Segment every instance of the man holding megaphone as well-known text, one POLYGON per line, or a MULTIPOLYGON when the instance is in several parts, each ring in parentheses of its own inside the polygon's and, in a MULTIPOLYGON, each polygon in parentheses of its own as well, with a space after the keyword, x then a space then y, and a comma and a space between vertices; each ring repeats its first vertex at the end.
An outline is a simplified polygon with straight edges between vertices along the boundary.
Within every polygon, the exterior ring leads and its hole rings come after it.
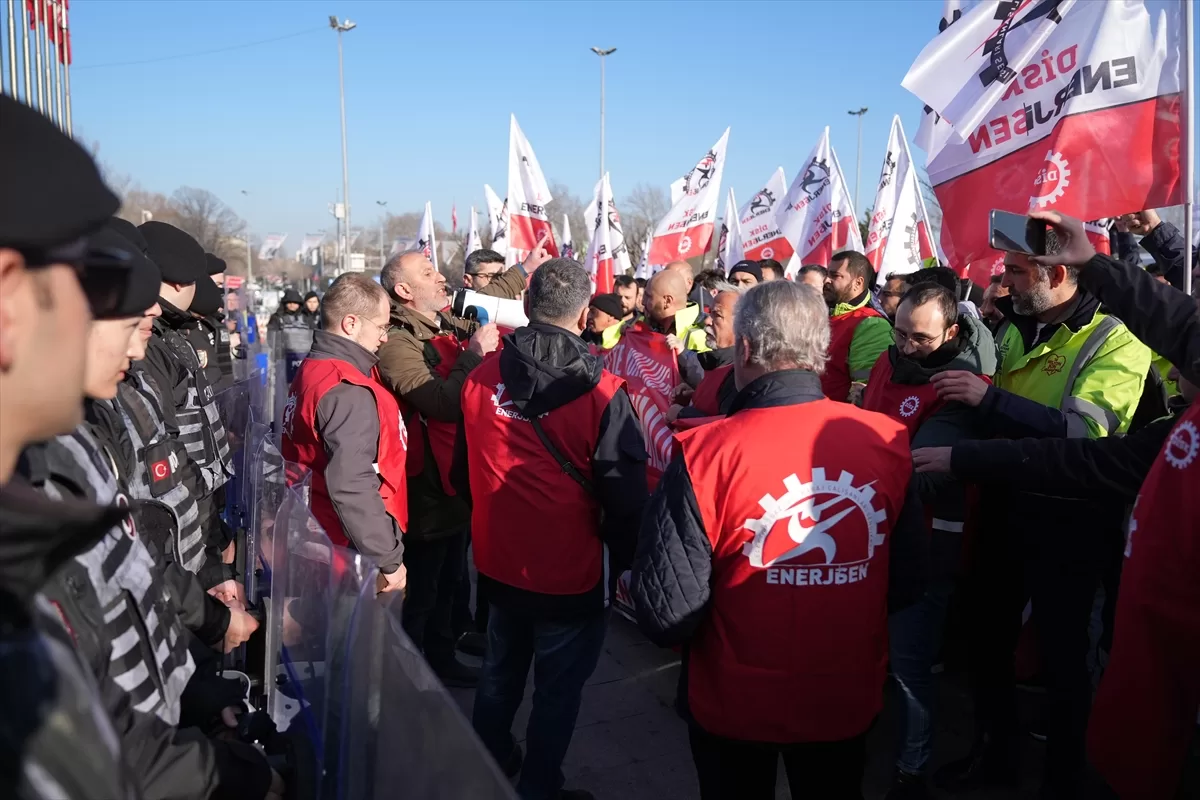
MULTIPOLYGON (((445 279, 421 251, 410 251, 390 257, 379 277, 391 300, 389 340, 379 351, 379 366, 384 382, 400 400, 409 434, 408 465, 410 523, 404 537, 408 589, 401 619, 406 632, 447 686, 475 686, 479 672, 457 661, 450 616, 455 592, 463 577, 464 553, 471 509, 456 495, 449 481, 455 439, 462 417, 460 393, 467 375, 498 347, 500 336, 497 325, 454 315, 450 308, 445 279)), ((496 274, 476 291, 483 296, 516 299, 525 289, 528 275, 550 257, 542 237, 525 263, 496 274)))

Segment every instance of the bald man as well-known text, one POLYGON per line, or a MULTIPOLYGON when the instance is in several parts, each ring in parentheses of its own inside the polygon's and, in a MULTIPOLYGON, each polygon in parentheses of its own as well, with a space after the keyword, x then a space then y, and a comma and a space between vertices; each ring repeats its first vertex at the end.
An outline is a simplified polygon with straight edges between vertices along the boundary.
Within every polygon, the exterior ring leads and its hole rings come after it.
POLYGON ((671 338, 673 348, 678 352, 686 349, 701 353, 710 349, 706 341, 705 326, 707 317, 696 303, 688 303, 688 294, 694 281, 690 266, 685 262, 673 262, 652 277, 647 283, 643 293, 643 314, 628 323, 605 331, 601 347, 609 350, 616 345, 625 330, 636 324, 645 324, 650 330, 667 335, 671 338))
MULTIPOLYGON (((404 561, 409 585, 401 617, 405 631, 447 686, 472 687, 477 681, 478 671, 459 662, 455 656, 456 639, 451 624, 452 599, 463 574, 470 509, 454 492, 449 482, 454 443, 462 416, 460 393, 465 379, 499 343, 499 331, 494 324, 484 325, 449 313, 445 278, 419 250, 394 255, 381 270, 380 280, 391 300, 388 340, 379 350, 379 367, 383 381, 401 402, 410 436, 409 447, 424 449, 424 453, 410 453, 409 463, 424 464, 425 468, 408 473, 410 523, 404 537, 404 561)), ((499 273, 478 293, 512 300, 526 288, 527 275, 550 256, 539 246, 525 263, 499 273)))

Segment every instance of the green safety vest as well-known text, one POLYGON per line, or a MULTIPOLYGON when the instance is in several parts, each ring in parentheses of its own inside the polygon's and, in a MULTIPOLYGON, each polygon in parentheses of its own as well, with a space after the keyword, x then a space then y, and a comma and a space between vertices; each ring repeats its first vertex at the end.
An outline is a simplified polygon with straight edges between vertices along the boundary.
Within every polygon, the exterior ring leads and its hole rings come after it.
POLYGON ((1068 436, 1074 438, 1093 438, 1120 433, 1127 429, 1140 398, 1149 364, 1149 350, 1130 335, 1128 343, 1113 352, 1124 350, 1119 366, 1129 369, 1104 370, 1095 375, 1085 373, 1096 355, 1115 332, 1123 329, 1123 323, 1115 317, 1097 312, 1090 323, 1073 332, 1065 325, 1060 326, 1050 339, 1037 345, 1026 354, 1020 330, 1006 321, 1000 340, 998 359, 1000 365, 993 385, 997 387, 1063 412, 1067 417, 1068 436))
MULTIPOLYGON (((701 311, 697 304, 690 304, 676 313, 674 319, 676 336, 684 342, 686 349, 699 353, 709 351, 706 328, 699 322, 701 311)), ((619 341, 626 327, 635 323, 642 317, 635 317, 634 319, 611 326, 602 332, 600 347, 605 350, 613 349, 619 341)))

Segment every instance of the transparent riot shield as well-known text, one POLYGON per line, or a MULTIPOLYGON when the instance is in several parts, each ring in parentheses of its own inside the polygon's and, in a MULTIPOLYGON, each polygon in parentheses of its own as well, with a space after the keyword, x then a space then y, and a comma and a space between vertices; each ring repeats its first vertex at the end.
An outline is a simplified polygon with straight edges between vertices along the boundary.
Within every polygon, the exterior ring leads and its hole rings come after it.
POLYGON ((225 484, 225 520, 235 530, 244 529, 246 524, 245 513, 246 507, 242 490, 243 484, 241 478, 247 468, 245 445, 251 415, 250 398, 252 377, 234 383, 234 384, 216 395, 214 400, 225 429, 230 450, 230 461, 233 471, 233 478, 225 484))
POLYGON ((331 652, 341 643, 346 653, 343 659, 333 658, 326 682, 324 776, 321 797, 327 799, 371 798, 378 800, 395 797, 499 799, 515 797, 509 783, 490 756, 459 709, 401 627, 402 598, 396 592, 375 597, 376 569, 370 568, 356 584, 343 578, 338 595, 344 599, 357 584, 359 597, 344 631, 335 626, 330 631, 331 652))
POLYGON ((287 491, 285 464, 269 434, 262 426, 255 426, 255 434, 262 432, 256 448, 251 456, 250 471, 252 478, 248 500, 249 520, 246 549, 254 558, 254 568, 248 571, 246 585, 248 602, 253 606, 259 606, 259 597, 270 592, 271 580, 273 530, 277 523, 278 512, 287 491))

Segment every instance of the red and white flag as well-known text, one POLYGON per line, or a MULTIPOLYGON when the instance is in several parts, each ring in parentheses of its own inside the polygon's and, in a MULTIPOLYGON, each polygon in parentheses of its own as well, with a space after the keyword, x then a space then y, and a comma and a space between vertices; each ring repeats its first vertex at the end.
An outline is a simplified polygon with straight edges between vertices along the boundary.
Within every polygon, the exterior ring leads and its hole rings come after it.
POLYGON ((673 435, 666 417, 676 387, 680 382, 676 356, 667 343, 667 336, 649 330, 644 322, 640 321, 626 329, 617 345, 604 356, 605 368, 625 380, 630 401, 641 424, 648 453, 647 475, 651 490, 655 488, 672 457, 673 435))
POLYGON ((457 233, 458 218, 457 217, 456 205, 452 204, 452 214, 451 218, 452 224, 452 235, 457 233))
MULTIPOLYGON (((951 125, 929 106, 925 106, 922 117, 913 142, 930 157, 936 154, 950 137, 953 131, 951 125)), ((939 22, 938 30, 939 34, 956 22, 981 0, 944 0, 942 15, 939 22)))
POLYGON ((435 269, 439 269, 438 264, 435 230, 431 208, 431 202, 426 202, 423 215, 419 226, 415 248, 421 250, 426 257, 431 261, 435 269))
POLYGON ((718 246, 717 259, 717 268, 724 274, 728 274, 729 268, 746 258, 743 242, 742 230, 738 217, 738 208, 732 186, 728 190, 718 246))
POLYGON ((829 129, 826 128, 816 146, 799 171, 777 213, 777 219, 780 229, 799 257, 802 265, 828 266, 831 255, 846 248, 862 252, 863 247, 847 184, 829 140, 829 129))
POLYGON ((988 246, 990 209, 1024 213, 1034 208, 1049 208, 1086 220, 1183 203, 1185 190, 1180 176, 1183 74, 1183 0, 1037 1, 982 0, 924 48, 902 83, 950 123, 954 133, 928 163, 928 172, 943 210, 942 245, 953 267, 982 275, 982 265, 994 264, 996 255, 988 246))
POLYGON ((870 220, 865 254, 877 271, 877 283, 882 285, 887 274, 905 274, 921 268, 923 262, 935 255, 932 232, 920 193, 916 171, 898 114, 893 121, 870 220))
POLYGON ((507 202, 501 200, 489 184, 484 184, 485 196, 489 221, 489 227, 492 240, 491 249, 504 256, 507 252, 508 244, 508 223, 507 202))
POLYGON ((648 280, 656 272, 661 269, 661 265, 652 265, 649 258, 653 232, 648 229, 643 240, 642 245, 641 257, 638 265, 635 271, 634 277, 640 279, 648 280))
POLYGON ((714 230, 729 132, 728 127, 721 138, 683 178, 682 195, 656 227, 652 238, 650 261, 663 264, 704 255, 710 245, 714 230))
POLYGON ((762 189, 757 192, 739 212, 744 258, 753 260, 772 259, 786 265, 794 252, 792 247, 778 226, 777 212, 787 192, 786 178, 783 168, 779 167, 762 189))
POLYGON ((477 227, 476 212, 474 206, 470 207, 468 227, 465 245, 465 256, 468 256, 474 252, 482 249, 481 240, 477 227))
POLYGON ((594 293, 602 294, 612 293, 616 274, 625 275, 630 268, 630 261, 610 183, 610 176, 607 172, 595 187, 593 200, 585 211, 585 219, 590 221, 592 228, 586 259, 586 265, 593 279, 594 293))
POLYGON ((558 255, 546 209, 547 204, 553 199, 535 154, 513 115, 510 119, 510 139, 507 205, 508 213, 508 245, 505 263, 510 266, 522 262, 530 253, 543 235, 548 237, 544 245, 552 256, 558 255))

